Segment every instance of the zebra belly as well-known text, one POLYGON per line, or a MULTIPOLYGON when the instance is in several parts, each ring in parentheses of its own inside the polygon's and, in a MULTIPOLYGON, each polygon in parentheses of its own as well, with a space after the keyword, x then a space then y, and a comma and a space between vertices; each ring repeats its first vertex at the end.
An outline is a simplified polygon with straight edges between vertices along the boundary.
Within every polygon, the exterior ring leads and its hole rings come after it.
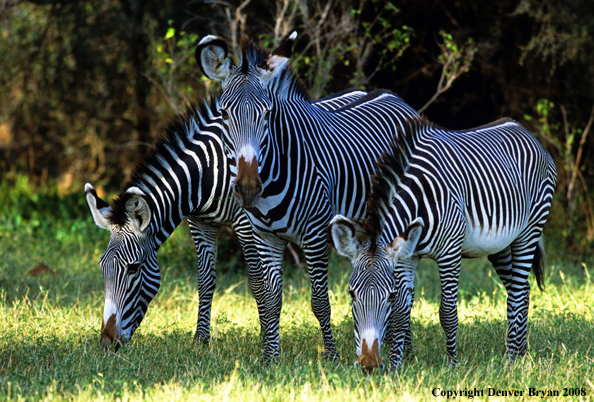
POLYGON ((496 253, 508 247, 512 242, 518 236, 520 231, 516 229, 490 228, 469 225, 466 229, 465 236, 461 248, 462 256, 466 258, 473 258, 480 257, 496 253))

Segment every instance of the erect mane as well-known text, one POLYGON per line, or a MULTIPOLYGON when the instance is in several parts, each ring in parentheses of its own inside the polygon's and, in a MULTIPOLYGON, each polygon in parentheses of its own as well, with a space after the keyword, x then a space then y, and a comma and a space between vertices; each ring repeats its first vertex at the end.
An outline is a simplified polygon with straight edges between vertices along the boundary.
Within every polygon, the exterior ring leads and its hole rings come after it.
MULTIPOLYGON (((264 67, 268 58, 271 54, 271 52, 258 45, 244 35, 242 38, 242 59, 240 65, 240 70, 243 75, 249 74, 249 67, 264 67)), ((299 78, 288 65, 282 72, 277 79, 277 89, 284 88, 290 88, 292 92, 297 94, 306 99, 309 100, 308 92, 305 86, 299 78)))
POLYGON ((373 255, 377 247, 377 243, 383 231, 385 218, 388 214, 398 187, 403 180, 411 159, 415 152, 419 138, 429 129, 434 126, 422 116, 416 116, 407 119, 403 126, 398 128, 397 134, 390 143, 390 149, 382 154, 375 164, 376 168, 371 180, 371 190, 368 196, 366 217, 362 225, 363 229, 371 240, 370 252, 373 255))
POLYGON ((241 70, 242 74, 247 74, 250 66, 256 67, 264 63, 267 58, 272 53, 256 44, 245 35, 242 38, 242 42, 241 47, 242 51, 241 70))
POLYGON ((190 139, 196 136, 196 131, 191 129, 192 124, 199 126, 203 125, 202 120, 212 120, 211 117, 216 117, 220 116, 217 105, 217 97, 211 97, 209 101, 204 100, 186 108, 183 114, 178 115, 177 119, 167 127, 164 134, 154 142, 151 148, 141 160, 134 167, 132 173, 126 181, 119 195, 115 197, 112 202, 112 210, 108 219, 114 224, 123 225, 127 222, 128 218, 126 214, 126 202, 133 196, 126 192, 130 187, 134 187, 145 180, 144 177, 152 171, 150 167, 163 165, 163 155, 169 155, 168 149, 178 149, 180 143, 188 143, 190 139))

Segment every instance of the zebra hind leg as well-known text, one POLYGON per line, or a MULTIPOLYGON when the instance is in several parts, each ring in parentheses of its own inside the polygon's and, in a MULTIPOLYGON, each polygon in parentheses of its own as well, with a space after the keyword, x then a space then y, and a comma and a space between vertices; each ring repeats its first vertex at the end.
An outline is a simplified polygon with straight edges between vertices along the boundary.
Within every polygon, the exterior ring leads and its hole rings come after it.
MULTIPOLYGON (((507 312, 509 325, 508 329, 507 344, 508 355, 512 364, 516 357, 525 355, 527 348, 527 321, 529 308, 530 286, 528 279, 532 264, 535 260, 535 253, 541 253, 537 237, 537 241, 517 241, 511 244, 512 264, 512 278, 507 303, 507 312)), ((526 236, 527 239, 534 239, 534 236, 526 236)))
POLYGON ((502 282, 507 292, 511 291, 510 290, 512 275, 512 270, 511 247, 509 246, 498 253, 494 254, 488 256, 488 260, 490 261, 494 268, 498 276, 502 282))
MULTIPOLYGON (((513 270, 512 267, 512 255, 511 246, 508 247, 495 254, 489 255, 488 259, 492 264, 497 274, 505 287, 509 299, 509 295, 512 289, 513 270)), ((510 345, 510 334, 513 334, 517 332, 515 329, 511 328, 513 322, 509 320, 509 311, 508 313, 508 334, 505 345, 506 349, 505 353, 513 362, 513 350, 515 350, 515 345, 510 345)))

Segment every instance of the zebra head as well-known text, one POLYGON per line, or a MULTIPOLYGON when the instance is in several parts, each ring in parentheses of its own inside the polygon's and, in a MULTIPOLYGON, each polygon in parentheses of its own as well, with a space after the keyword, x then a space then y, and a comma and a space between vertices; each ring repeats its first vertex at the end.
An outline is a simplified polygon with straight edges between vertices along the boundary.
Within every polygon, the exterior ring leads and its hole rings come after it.
POLYGON ((413 256, 423 228, 423 221, 420 217, 413 221, 403 233, 388 244, 378 244, 372 237, 362 244, 356 236, 358 223, 337 214, 332 220, 329 228, 331 240, 338 253, 351 259, 353 270, 349 282, 349 292, 352 298, 352 309, 357 358, 355 364, 361 366, 364 372, 371 373, 374 368, 385 368, 381 355, 381 346, 384 339, 392 341, 393 332, 398 326, 399 312, 411 305, 414 285, 414 270, 418 260, 413 256))
POLYGON ((148 305, 157 292, 160 284, 160 274, 156 259, 157 249, 154 239, 150 232, 151 213, 143 192, 138 187, 131 187, 115 199, 113 208, 100 198, 91 184, 86 183, 85 187, 86 199, 90 212, 96 225, 111 232, 110 239, 107 248, 99 262, 102 269, 105 286, 105 302, 101 329, 100 346, 106 352, 115 341, 115 351, 129 340, 144 318, 148 305))
POLYGON ((219 105, 230 145, 235 155, 228 155, 230 159, 236 161, 237 175, 231 189, 241 208, 251 208, 256 200, 262 195, 263 189, 259 165, 263 147, 265 147, 265 135, 274 106, 268 91, 272 81, 284 71, 292 50, 292 45, 297 35, 294 31, 287 40, 271 53, 257 47, 245 37, 242 40, 242 60, 239 66, 231 64, 228 59, 228 49, 224 40, 210 34, 201 40, 196 50, 196 58, 204 75, 213 80, 220 81, 223 89, 219 105))

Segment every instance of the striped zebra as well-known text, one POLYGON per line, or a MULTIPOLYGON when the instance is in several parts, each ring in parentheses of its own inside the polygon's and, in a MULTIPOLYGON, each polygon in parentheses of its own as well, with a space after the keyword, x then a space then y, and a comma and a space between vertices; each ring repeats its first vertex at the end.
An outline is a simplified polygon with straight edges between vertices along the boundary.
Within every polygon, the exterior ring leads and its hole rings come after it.
POLYGON ((314 107, 308 102, 306 90, 290 69, 286 68, 296 34, 294 33, 271 54, 258 47, 246 38, 242 39, 242 59, 240 65, 232 65, 227 59, 227 45, 221 38, 210 35, 202 39, 196 50, 197 61, 206 77, 222 82, 220 108, 226 128, 225 142, 229 148, 228 157, 236 172, 232 194, 246 211, 254 232, 254 240, 260 256, 264 274, 266 313, 271 320, 265 330, 265 347, 264 358, 268 360, 279 355, 279 323, 282 304, 282 258, 287 242, 296 243, 304 252, 312 288, 311 307, 322 329, 325 358, 339 358, 331 332, 327 277, 329 254, 327 228, 333 216, 339 213, 363 218, 366 208, 365 197, 370 188, 370 179, 376 160, 408 118, 418 114, 400 98, 389 91, 374 91, 337 111, 327 112, 314 107))
POLYGON ((542 290, 543 276, 543 256, 542 229, 547 219, 556 182, 556 170, 552 159, 536 139, 518 123, 506 118, 478 128, 462 131, 452 131, 437 127, 420 118, 415 118, 395 140, 390 151, 383 156, 373 177, 366 218, 361 227, 370 237, 363 245, 356 237, 357 222, 339 215, 334 218, 330 227, 331 240, 339 253, 350 258, 354 268, 349 284, 355 328, 357 362, 367 372, 384 365, 379 354, 383 338, 391 341, 390 365, 397 370, 401 367, 404 335, 410 326, 410 315, 413 299, 415 269, 421 257, 429 257, 437 262, 441 281, 440 321, 447 339, 447 353, 453 366, 457 364, 456 333, 458 325, 457 306, 458 281, 462 258, 488 257, 507 290, 507 315, 509 324, 506 344, 510 361, 527 351, 527 322, 530 288, 528 277, 532 266, 538 285, 542 290))
MULTIPOLYGON (((100 345, 103 350, 108 350, 115 341, 116 350, 128 340, 140 324, 150 303, 160 287, 160 272, 157 262, 157 251, 183 219, 187 217, 198 259, 198 280, 199 302, 198 318, 194 341, 207 343, 210 338, 210 319, 212 300, 215 288, 215 265, 217 250, 217 236, 222 226, 232 227, 236 232, 246 260, 249 284, 257 303, 262 331, 264 327, 264 292, 260 262, 253 242, 251 227, 244 212, 233 201, 230 191, 230 173, 222 141, 223 125, 217 99, 213 98, 209 103, 204 102, 191 109, 167 130, 167 134, 156 144, 145 161, 136 166, 122 193, 113 200, 112 206, 100 198, 91 184, 85 185, 86 199, 92 216, 96 225, 111 232, 109 243, 99 263, 102 267, 106 291, 100 345)), ((367 94, 362 91, 350 91, 315 102, 316 107, 325 110, 337 109, 367 94)))

